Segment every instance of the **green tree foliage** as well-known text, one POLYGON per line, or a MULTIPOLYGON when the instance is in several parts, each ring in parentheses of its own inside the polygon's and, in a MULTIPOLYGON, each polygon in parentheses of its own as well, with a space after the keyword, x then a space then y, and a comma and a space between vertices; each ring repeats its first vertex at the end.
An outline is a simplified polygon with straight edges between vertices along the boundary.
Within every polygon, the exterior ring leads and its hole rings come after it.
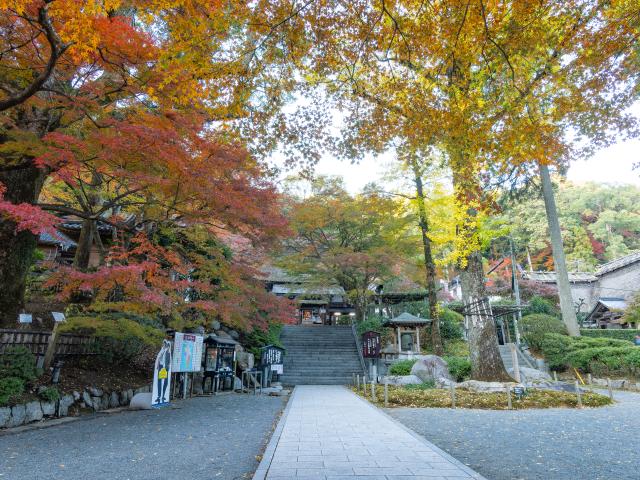
MULTIPOLYGON (((557 203, 569 271, 593 271, 599 264, 640 249, 640 188, 630 185, 613 185, 590 183, 578 185, 567 182, 559 182, 557 193, 557 203)), ((504 209, 501 219, 510 224, 517 245, 528 246, 532 259, 534 270, 552 270, 553 266, 548 239, 547 221, 542 200, 536 196, 526 196, 504 201, 504 209)), ((522 264, 526 264, 526 252, 520 252, 519 259, 522 264)))
POLYGON ((640 292, 635 294, 624 313, 623 320, 627 323, 633 323, 637 326, 640 325, 640 292))
POLYGON ((289 271, 308 276, 322 286, 337 284, 341 286, 355 306, 358 320, 362 320, 368 300, 373 293, 370 287, 373 282, 383 282, 399 275, 409 252, 416 248, 415 239, 407 232, 411 221, 403 203, 378 193, 376 186, 368 186, 361 194, 351 195, 347 193, 341 179, 333 177, 323 177, 312 183, 312 196, 292 200, 288 214, 294 234, 293 238, 286 242, 279 263, 289 271))
POLYGON ((558 316, 553 316, 542 313, 533 313, 523 317, 520 323, 524 339, 531 348, 536 351, 540 351, 546 334, 551 333, 566 334, 566 328, 558 316))

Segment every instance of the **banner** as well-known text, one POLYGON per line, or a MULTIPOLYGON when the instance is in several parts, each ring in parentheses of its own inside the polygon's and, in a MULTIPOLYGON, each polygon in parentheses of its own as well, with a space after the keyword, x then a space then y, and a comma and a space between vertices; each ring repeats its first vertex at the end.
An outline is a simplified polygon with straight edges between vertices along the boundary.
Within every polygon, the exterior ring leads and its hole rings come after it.
POLYGON ((162 347, 156 358, 154 371, 153 386, 151 402, 152 407, 161 407, 169 405, 170 388, 171 378, 171 367, 172 361, 171 346, 171 342, 164 339, 162 347))
POLYGON ((203 346, 203 336, 199 335, 176 332, 174 342, 172 372, 196 372, 201 371, 203 346))

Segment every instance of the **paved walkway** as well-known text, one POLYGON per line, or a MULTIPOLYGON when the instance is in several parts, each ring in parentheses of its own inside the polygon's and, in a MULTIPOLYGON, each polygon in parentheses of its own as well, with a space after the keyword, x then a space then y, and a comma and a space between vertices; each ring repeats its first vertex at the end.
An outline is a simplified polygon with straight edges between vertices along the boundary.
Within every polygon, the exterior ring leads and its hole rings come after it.
POLYGON ((176 402, 173 407, 156 410, 123 412, 82 417, 78 420, 47 428, 0 435, 0 480, 210 480, 214 479, 231 480, 251 478, 258 464, 256 456, 260 455, 276 420, 284 405, 284 398, 256 395, 229 394, 211 397, 201 397, 176 402))
POLYGON ((492 480, 636 480, 640 477, 640 451, 638 447, 638 433, 640 429, 640 394, 625 392, 613 392, 617 403, 611 407, 581 409, 552 409, 505 411, 423 408, 396 408, 387 410, 389 414, 487 477, 492 480))
POLYGON ((358 478, 369 480, 440 480, 479 479, 483 478, 453 458, 343 387, 339 386, 297 386, 295 391, 265 453, 254 480, 304 479, 351 480, 358 478))

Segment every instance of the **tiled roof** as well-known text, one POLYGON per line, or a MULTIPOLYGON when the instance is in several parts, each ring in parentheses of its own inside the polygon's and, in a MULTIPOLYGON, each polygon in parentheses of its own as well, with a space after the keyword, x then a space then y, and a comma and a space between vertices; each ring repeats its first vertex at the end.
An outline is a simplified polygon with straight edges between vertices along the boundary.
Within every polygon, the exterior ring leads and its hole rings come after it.
POLYGON ((38 242, 42 244, 56 245, 60 245, 64 251, 70 248, 77 247, 77 243, 61 232, 56 230, 52 232, 44 232, 40 233, 38 238, 38 242))
POLYGON ((291 285, 275 284, 273 287, 272 292, 276 294, 309 295, 344 295, 345 293, 344 289, 339 286, 333 286, 291 285))
POLYGON ((384 321, 383 325, 387 326, 396 325, 400 326, 407 325, 405 326, 425 325, 431 323, 430 319, 421 318, 413 315, 407 312, 405 312, 392 319, 388 319, 384 321))
POLYGON ((629 254, 609 262, 603 265, 596 271, 595 275, 598 276, 617 270, 633 263, 640 261, 640 251, 629 254))

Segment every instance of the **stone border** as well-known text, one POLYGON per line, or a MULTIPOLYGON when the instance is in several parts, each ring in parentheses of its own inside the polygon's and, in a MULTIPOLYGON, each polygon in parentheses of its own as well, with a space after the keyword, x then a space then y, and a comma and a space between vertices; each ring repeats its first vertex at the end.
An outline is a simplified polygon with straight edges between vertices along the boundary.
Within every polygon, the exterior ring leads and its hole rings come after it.
POLYGON ((93 387, 88 387, 80 392, 75 391, 71 394, 64 394, 57 402, 50 402, 37 400, 9 407, 0 407, 0 431, 17 427, 52 418, 62 418, 68 416, 70 408, 75 405, 80 408, 89 408, 96 412, 127 406, 135 394, 150 391, 152 386, 149 385, 129 390, 106 392, 99 388, 93 387))
POLYGON ((425 438, 404 425, 384 411, 383 409, 379 408, 355 393, 345 386, 344 388, 369 408, 372 408, 376 410, 420 442, 424 444, 429 448, 437 453, 472 477, 473 479, 480 480, 487 480, 486 478, 435 445, 430 442, 425 438))
POLYGON ((296 392, 296 388, 295 386, 291 394, 288 398, 287 404, 269 441, 265 449, 260 462, 251 480, 265 480, 278 444, 281 435, 294 399, 296 392))

